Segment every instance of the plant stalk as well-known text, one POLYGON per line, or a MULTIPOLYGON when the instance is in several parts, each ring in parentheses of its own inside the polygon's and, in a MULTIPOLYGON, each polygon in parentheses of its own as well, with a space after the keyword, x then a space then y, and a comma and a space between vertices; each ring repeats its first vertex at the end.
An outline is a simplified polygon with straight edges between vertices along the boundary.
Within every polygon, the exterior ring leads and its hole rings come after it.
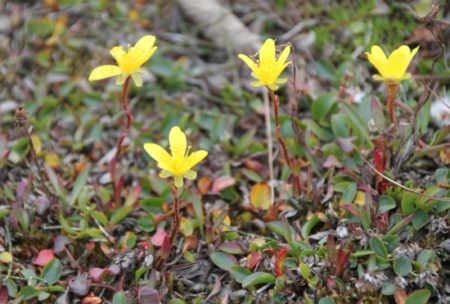
POLYGON ((268 153, 269 178, 270 196, 272 205, 275 201, 274 178, 273 155, 272 132, 271 126, 270 109, 270 103, 268 94, 268 90, 264 90, 263 99, 264 97, 264 109, 266 129, 266 134, 268 153))
POLYGON ((387 99, 387 110, 389 114, 391 122, 397 125, 397 121, 395 115, 395 103, 397 96, 399 87, 399 83, 387 83, 387 88, 388 92, 387 99))
POLYGON ((301 189, 300 184, 299 178, 294 167, 292 159, 290 158, 286 143, 281 133, 281 128, 279 120, 279 97, 275 94, 273 90, 268 89, 270 98, 272 101, 274 113, 275 123, 275 134, 281 148, 283 156, 287 164, 291 171, 293 180, 294 192, 298 195, 301 189))
POLYGON ((173 245, 176 240, 177 233, 179 229, 180 223, 179 204, 179 200, 177 188, 173 185, 171 190, 173 197, 174 212, 173 219, 173 224, 171 229, 170 238, 170 244, 173 245))
POLYGON ((128 105, 128 100, 127 95, 131 78, 127 77, 123 85, 121 95, 120 101, 124 112, 126 116, 126 122, 125 129, 120 135, 116 143, 116 152, 111 162, 110 167, 110 172, 111 180, 113 185, 114 199, 115 206, 118 206, 120 203, 121 192, 123 180, 117 180, 116 175, 117 164, 118 164, 120 157, 123 142, 130 130, 133 117, 129 110, 128 105))

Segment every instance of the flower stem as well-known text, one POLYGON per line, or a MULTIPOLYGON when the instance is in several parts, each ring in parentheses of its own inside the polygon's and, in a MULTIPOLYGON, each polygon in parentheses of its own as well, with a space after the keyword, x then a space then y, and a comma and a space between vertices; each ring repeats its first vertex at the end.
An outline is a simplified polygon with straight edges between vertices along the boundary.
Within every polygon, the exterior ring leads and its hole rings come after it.
POLYGON ((400 86, 396 83, 387 83, 388 94, 387 99, 387 110, 389 114, 391 122, 397 125, 397 121, 395 115, 395 103, 399 87, 400 86))
POLYGON ((173 245, 176 240, 176 236, 179 229, 180 222, 179 205, 179 200, 177 188, 174 185, 171 190, 173 196, 174 214, 173 219, 174 219, 170 235, 170 244, 173 245))
POLYGON ((273 155, 272 132, 271 128, 270 109, 270 104, 269 100, 268 91, 264 89, 264 96, 263 94, 264 102, 265 121, 266 127, 266 133, 268 153, 269 178, 269 182, 270 192, 271 203, 274 203, 275 196, 274 185, 274 176, 273 159, 273 155))
POLYGON ((274 92, 274 91, 269 89, 269 94, 271 101, 272 99, 275 121, 275 134, 281 148, 283 156, 287 164, 291 171, 293 180, 294 192, 298 195, 301 189, 299 179, 288 151, 287 146, 281 133, 281 128, 279 120, 279 100, 278 96, 274 92))
POLYGON ((126 122, 125 129, 120 135, 116 143, 116 152, 110 164, 110 172, 111 180, 113 185, 114 199, 115 206, 118 206, 120 202, 121 191, 123 183, 123 178, 117 180, 116 176, 116 172, 117 164, 120 158, 120 155, 123 142, 125 138, 128 134, 130 129, 133 118, 129 110, 128 106, 128 102, 127 95, 131 78, 127 77, 123 85, 121 95, 120 101, 126 116, 126 122))
POLYGON ((27 138, 29 142, 31 149, 32 158, 34 163, 38 170, 38 173, 42 186, 47 197, 52 203, 55 202, 56 197, 53 194, 48 188, 45 181, 46 181, 45 177, 44 172, 39 162, 35 148, 29 131, 26 124, 20 124, 20 127, 27 138))

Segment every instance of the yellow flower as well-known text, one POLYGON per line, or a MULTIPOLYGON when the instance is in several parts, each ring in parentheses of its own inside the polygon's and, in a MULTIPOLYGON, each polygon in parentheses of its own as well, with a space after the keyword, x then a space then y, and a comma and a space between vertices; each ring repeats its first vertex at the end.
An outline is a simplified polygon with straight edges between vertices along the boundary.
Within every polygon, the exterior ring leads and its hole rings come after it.
POLYGON ((391 55, 387 58, 384 52, 379 46, 376 45, 371 47, 371 53, 366 52, 367 57, 370 62, 378 71, 381 75, 375 75, 372 77, 376 80, 394 83, 397 83, 403 80, 411 78, 411 73, 405 73, 411 61, 417 52, 420 47, 416 47, 412 52, 409 47, 405 45, 400 46, 400 47, 393 51, 391 55))
POLYGON ((272 90, 277 90, 279 86, 277 85, 285 83, 288 79, 279 78, 284 69, 292 62, 285 62, 290 54, 291 46, 286 46, 281 53, 277 61, 276 54, 275 43, 273 39, 267 39, 260 49, 259 54, 259 60, 255 62, 247 56, 239 53, 239 58, 247 64, 252 72, 252 76, 257 80, 252 82, 252 85, 256 87, 265 86, 272 90))
POLYGON ((127 77, 131 76, 137 87, 142 86, 142 80, 141 75, 147 73, 140 67, 153 55, 157 48, 155 45, 155 37, 151 35, 146 35, 140 39, 133 47, 129 46, 127 50, 125 51, 122 46, 116 46, 111 49, 110 53, 114 58, 118 65, 103 65, 96 68, 89 74, 89 81, 94 81, 116 76, 116 84, 121 85, 124 83, 127 77))
POLYGON ((189 148, 187 146, 186 136, 177 125, 171 129, 169 136, 169 140, 171 155, 159 145, 151 143, 144 144, 144 148, 149 155, 157 162, 158 167, 162 170, 160 174, 161 179, 174 176, 175 186, 179 188, 183 186, 183 178, 194 180, 198 174, 191 169, 195 166, 207 156, 208 152, 204 150, 200 150, 189 154, 189 148))

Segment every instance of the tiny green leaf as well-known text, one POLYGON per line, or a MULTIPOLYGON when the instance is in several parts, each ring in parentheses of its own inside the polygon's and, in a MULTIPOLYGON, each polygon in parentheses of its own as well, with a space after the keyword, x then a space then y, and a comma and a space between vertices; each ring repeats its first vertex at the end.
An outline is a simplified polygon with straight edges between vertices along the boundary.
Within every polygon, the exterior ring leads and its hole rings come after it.
POLYGON ((234 256, 221 252, 215 252, 211 253, 210 258, 213 262, 215 265, 224 270, 229 271, 230 271, 232 266, 237 265, 238 265, 238 262, 234 256))
POLYGON ((429 299, 431 295, 431 292, 427 289, 419 289, 421 290, 417 290, 408 295, 405 304, 427 304, 429 299))
POLYGON ((272 274, 261 272, 256 272, 248 276, 243 280, 242 285, 245 288, 252 287, 258 285, 272 283, 274 283, 276 279, 272 274))
POLYGON ((410 272, 412 270, 412 266, 411 261, 409 257, 405 255, 400 255, 395 259, 393 267, 397 275, 402 276, 407 276, 410 272))
POLYGON ((61 262, 57 259, 55 258, 47 264, 43 270, 41 276, 42 280, 48 285, 52 285, 58 281, 61 275, 62 271, 62 267, 61 262))

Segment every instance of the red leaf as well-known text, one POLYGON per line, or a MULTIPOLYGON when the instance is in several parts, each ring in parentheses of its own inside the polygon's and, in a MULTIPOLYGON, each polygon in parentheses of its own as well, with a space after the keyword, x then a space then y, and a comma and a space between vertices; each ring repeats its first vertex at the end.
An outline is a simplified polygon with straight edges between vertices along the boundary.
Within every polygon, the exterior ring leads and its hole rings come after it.
POLYGON ((248 255, 248 268, 251 270, 257 267, 259 264, 262 258, 262 254, 258 252, 253 252, 248 255))
POLYGON ((375 169, 381 173, 384 173, 385 163, 385 159, 383 154, 383 150, 379 148, 375 148, 374 153, 374 159, 375 169))
POLYGON ((346 210, 359 219, 360 218, 360 214, 358 210, 351 204, 344 204, 340 207, 346 210))
POLYGON ((159 229, 152 238, 151 241, 151 242, 154 246, 161 247, 162 247, 164 241, 168 236, 164 229, 159 229))
POLYGON ((288 249, 282 249, 278 251, 275 256, 275 268, 274 270, 276 277, 279 277, 283 275, 283 263, 288 253, 288 249))
POLYGON ((344 250, 341 248, 339 248, 337 253, 336 262, 335 275, 337 276, 341 276, 345 269, 348 263, 351 252, 350 250, 346 249, 344 253, 344 250))
POLYGON ((334 238, 331 234, 329 234, 327 240, 327 251, 328 261, 333 262, 336 260, 336 242, 334 238))
POLYGON ((55 258, 53 251, 49 249, 44 249, 39 252, 37 257, 33 262, 33 264, 38 266, 45 267, 49 262, 55 258))
POLYGON ((0 304, 7 304, 8 302, 8 289, 4 286, 0 286, 0 304))
POLYGON ((212 192, 214 193, 218 193, 227 188, 235 184, 235 179, 229 176, 224 176, 217 178, 214 182, 212 188, 212 192))
POLYGON ((139 304, 160 304, 161 302, 161 298, 158 291, 155 289, 148 287, 142 287, 140 291, 139 292, 139 304))
POLYGON ((169 241, 169 236, 166 235, 163 240, 160 251, 161 253, 161 257, 164 259, 168 257, 170 253, 171 248, 170 239, 169 241))
POLYGON ((92 268, 89 272, 90 277, 92 278, 94 282, 99 283, 102 279, 109 271, 108 269, 98 268, 92 268))

